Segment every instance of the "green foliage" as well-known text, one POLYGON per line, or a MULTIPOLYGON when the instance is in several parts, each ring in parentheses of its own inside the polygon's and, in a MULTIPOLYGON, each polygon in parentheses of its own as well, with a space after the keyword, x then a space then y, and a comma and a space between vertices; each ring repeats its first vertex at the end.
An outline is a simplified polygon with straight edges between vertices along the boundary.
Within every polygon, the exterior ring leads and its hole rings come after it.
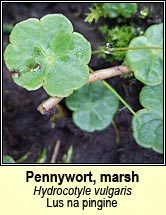
POLYGON ((134 115, 132 122, 133 134, 138 144, 146 148, 151 148, 155 151, 161 153, 163 153, 163 114, 162 116, 163 110, 163 86, 161 83, 160 85, 152 86, 144 86, 140 94, 140 101, 144 109, 138 111, 136 115, 135 117, 134 115))
POLYGON ((63 155, 62 159, 62 163, 72 163, 73 150, 73 146, 71 145, 68 149, 66 153, 66 154, 63 155))
POLYGON ((136 13, 137 9, 137 3, 104 3, 103 6, 104 10, 105 10, 107 15, 111 18, 115 18, 119 16, 122 16, 126 18, 130 18, 132 15, 136 13))
POLYGON ((29 152, 28 152, 25 154, 17 160, 16 159, 16 163, 25 163, 27 160, 29 156, 29 152))
POLYGON ((98 21, 100 17, 105 17, 106 15, 103 8, 103 4, 101 3, 94 3, 90 9, 91 12, 87 14, 87 16, 85 20, 85 22, 89 22, 90 23, 94 20, 96 22, 98 21))
POLYGON ((10 43, 7 47, 4 54, 5 62, 13 78, 14 82, 20 86, 25 88, 28 90, 36 90, 42 86, 50 96, 58 96, 62 97, 70 95, 74 90, 78 89, 84 85, 88 79, 89 74, 89 70, 87 65, 90 59, 91 53, 91 48, 89 42, 80 34, 76 32, 73 32, 73 27, 70 21, 64 16, 60 14, 52 14, 45 16, 39 20, 34 18, 30 18, 15 25, 10 36, 10 43))
MULTIPOLYGON (((125 25, 119 26, 118 25, 110 29, 107 25, 104 25, 100 27, 100 30, 103 36, 104 40, 106 44, 110 44, 110 46, 114 48, 119 47, 123 48, 124 47, 128 47, 129 44, 132 39, 136 36, 136 32, 134 27, 125 25)), ((122 61, 124 60, 126 53, 126 51, 115 51, 111 53, 110 52, 110 57, 107 53, 107 47, 101 47, 101 49, 105 49, 106 53, 102 53, 100 56, 108 61, 114 61, 112 60, 122 61)), ((109 52, 109 46, 108 48, 108 54, 109 52)))
MULTIPOLYGON (((138 144, 146 148, 151 148, 155 151, 159 153, 163 153, 163 121, 162 110, 163 106, 162 102, 163 92, 162 86, 161 84, 163 80, 163 53, 162 49, 163 45, 163 24, 161 23, 149 27, 146 31, 143 36, 136 37, 136 32, 134 27, 124 25, 120 26, 116 26, 111 29, 106 25, 102 26, 100 29, 103 35, 107 47, 103 47, 100 49, 106 51, 100 55, 110 61, 113 60, 124 60, 128 67, 133 71, 136 78, 137 79, 147 85, 157 85, 155 86, 145 86, 140 94, 140 102, 144 108, 144 109, 138 111, 133 118, 132 122, 133 134, 138 144), (124 48, 129 48, 126 56, 126 51, 116 50, 116 48, 124 48), (112 54, 112 56, 106 55, 108 54, 112 54)), ((146 14, 144 13, 147 17, 147 10, 145 10, 146 14)), ((114 13, 112 13, 112 18, 114 18, 114 13)), ((119 3, 115 3, 115 4, 119 5, 119 3)))
POLYGON ((3 155, 3 163, 15 163, 15 161, 11 156, 7 155, 3 155))
POLYGON ((91 12, 88 14, 85 20, 85 21, 90 23, 94 20, 96 22, 98 21, 100 17, 118 18, 116 17, 121 16, 122 16, 126 18, 130 18, 135 12, 136 14, 137 8, 137 3, 94 3, 90 9, 91 12))
POLYGON ((77 91, 76 91, 70 96, 66 99, 66 103, 69 109, 73 110, 73 120, 77 126, 83 130, 90 132, 101 130, 105 128, 109 125, 111 124, 113 117, 117 110, 119 105, 119 102, 117 98, 99 81, 92 83, 83 87, 77 91))
POLYGON ((3 33, 8 34, 10 34, 13 28, 13 25, 11 24, 4 23, 3 26, 3 33))
POLYGON ((163 153, 163 120, 162 111, 163 105, 162 101, 163 97, 163 89, 162 85, 163 77, 163 62, 162 49, 154 49, 157 47, 163 48, 163 23, 150 26, 145 32, 144 36, 137 37, 132 40, 129 46, 132 50, 127 51, 126 58, 126 62, 129 68, 133 71, 136 78, 137 79, 147 85, 153 85, 151 86, 145 86, 142 90, 140 94, 140 102, 144 108, 144 109, 138 111, 136 115, 133 118, 132 122, 133 134, 138 144, 142 146, 148 148, 152 148, 155 152, 163 153), (150 49, 146 49, 146 47, 151 47, 150 49), (136 49, 140 47, 140 50, 136 49))
POLYGON ((150 11, 148 7, 144 7, 140 10, 139 14, 139 18, 144 19, 150 16, 150 14, 151 16, 150 11))
POLYGON ((126 58, 126 62, 128 67, 133 71, 134 71, 135 78, 147 85, 155 85, 160 84, 163 80, 163 56, 162 58, 163 51, 159 49, 146 49, 146 47, 158 47, 162 48, 163 46, 163 25, 162 23, 160 24, 156 24, 149 27, 146 31, 144 35, 145 36, 140 36, 133 39, 130 43, 129 48, 143 48, 140 50, 131 50, 127 51, 126 58))
MULTIPOLYGON (((66 100, 67 107, 73 111, 73 122, 80 128, 85 131, 91 132, 101 130, 110 125, 119 105, 119 101, 115 95, 110 92, 100 81, 85 85, 89 77, 89 69, 87 65, 89 63, 91 55, 91 48, 89 42, 80 34, 73 31, 73 27, 69 20, 64 16, 59 14, 53 14, 45 16, 39 20, 34 18, 23 21, 15 25, 10 36, 10 44, 6 47, 4 55, 5 62, 10 72, 15 83, 29 90, 34 90, 43 87, 50 96, 68 97, 66 100)), ((114 53, 110 59, 123 61, 126 54, 125 64, 133 71, 136 78, 137 79, 147 85, 153 86, 145 86, 140 93, 140 102, 144 108, 137 112, 132 121, 133 134, 139 145, 147 148, 151 148, 157 152, 163 153, 163 142, 162 135, 163 129, 162 102, 163 90, 162 85, 163 77, 163 53, 161 49, 163 45, 163 24, 157 24, 149 27, 143 35, 135 38, 135 31, 134 27, 125 25, 121 26, 116 26, 110 29, 105 25, 101 29, 108 46, 103 49, 107 54, 114 53), (118 50, 116 50, 122 48, 131 49, 126 52, 118 50)), ((105 17, 114 18, 121 16, 128 18, 132 16, 137 10, 137 3, 100 3, 94 5, 86 20, 90 22, 94 20, 97 21, 101 16, 105 17)), ((72 146, 63 158, 66 163, 71 162, 73 151, 72 146)), ((43 163, 46 158, 46 149, 44 148, 37 159, 36 163, 43 163)), ((6 162, 16 162, 9 157, 2 157, 6 162)))
POLYGON ((44 163, 46 160, 47 156, 47 152, 46 148, 43 148, 43 149, 39 155, 36 160, 36 163, 44 163))
POLYGON ((151 86, 144 86, 141 92, 140 93, 139 99, 141 104, 143 105, 141 106, 148 108, 146 109, 152 110, 160 114, 161 115, 162 115, 163 109, 163 84, 159 84, 161 85, 151 86))

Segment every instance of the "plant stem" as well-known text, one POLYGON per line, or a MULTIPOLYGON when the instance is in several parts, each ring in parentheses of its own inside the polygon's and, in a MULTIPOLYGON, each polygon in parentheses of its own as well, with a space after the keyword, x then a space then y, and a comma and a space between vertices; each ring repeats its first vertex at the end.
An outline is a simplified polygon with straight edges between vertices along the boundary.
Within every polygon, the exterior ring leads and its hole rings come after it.
MULTIPOLYGON (((121 65, 119 66, 117 66, 109 68, 103 69, 97 71, 93 71, 90 67, 91 74, 90 72, 89 78, 87 82, 87 84, 94 82, 98 80, 102 80, 104 79, 113 77, 122 75, 130 72, 130 70, 127 66, 121 65)), ((54 108, 63 98, 61 97, 50 97, 50 98, 44 101, 39 105, 37 109, 42 115, 49 114, 49 113, 53 107, 54 108)))
POLYGON ((91 53, 94 54, 104 53, 116 51, 121 51, 136 50, 141 50, 154 49, 161 50, 164 48, 160 47, 123 47, 119 48, 110 48, 106 50, 101 49, 97 50, 95 50, 91 53))
MULTIPOLYGON (((111 72, 112 76, 116 76, 117 74, 117 73, 121 72, 121 74, 125 73, 129 73, 130 71, 128 67, 122 65, 120 66, 115 67, 111 68, 110 68, 103 70, 99 70, 93 73, 91 73, 91 75, 96 74, 96 75, 99 74, 99 78, 97 80, 102 80, 102 83, 117 97, 135 117, 136 113, 133 110, 126 102, 116 91, 117 90, 113 90, 115 89, 105 81, 102 79, 105 79, 109 77, 109 72, 111 72), (104 76, 106 78, 103 78, 103 74, 105 73, 106 77, 104 76)), ((92 79, 92 81, 90 82, 90 77, 88 83, 89 83, 96 81, 96 80, 92 79)), ((94 71, 91 69, 90 67, 91 71, 94 71)))
POLYGON ((113 87, 106 82, 107 81, 102 80, 102 83, 116 96, 125 106, 135 117, 136 115, 136 113, 134 111, 126 102, 116 91, 113 87))
POLYGON ((17 160, 16 159, 16 163, 23 163, 28 159, 29 153, 30 152, 27 153, 17 160))

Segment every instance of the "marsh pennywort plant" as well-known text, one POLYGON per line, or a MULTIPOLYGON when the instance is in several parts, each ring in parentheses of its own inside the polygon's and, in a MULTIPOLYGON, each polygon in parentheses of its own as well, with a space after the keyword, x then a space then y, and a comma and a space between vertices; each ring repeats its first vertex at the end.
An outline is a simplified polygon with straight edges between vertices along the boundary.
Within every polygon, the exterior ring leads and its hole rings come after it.
MULTIPOLYGON (((67 106, 73 111, 73 119, 76 125, 85 131, 92 132, 96 130, 101 130, 107 127, 111 122, 115 113, 118 109, 119 104, 119 100, 129 109, 134 116, 132 124, 136 141, 141 145, 148 148, 152 148, 156 151, 162 153, 162 141, 160 137, 162 136, 162 115, 157 113, 162 109, 155 109, 155 104, 161 102, 161 98, 158 100, 158 94, 161 95, 162 71, 162 24, 152 26, 146 31, 144 36, 138 37, 133 39, 128 47, 124 48, 110 48, 112 52, 118 50, 127 51, 125 62, 126 66, 122 65, 112 68, 105 69, 94 72, 88 65, 91 55, 91 47, 89 42, 80 34, 73 31, 73 27, 70 21, 64 16, 60 14, 47 15, 40 19, 31 18, 16 24, 11 33, 9 45, 5 49, 4 57, 6 65, 10 72, 13 79, 16 84, 29 90, 36 90, 42 86, 51 98, 41 104, 38 109, 43 115, 65 97, 67 97, 66 102, 67 106), (153 104, 146 106, 147 100, 146 92, 150 88, 145 88, 140 96, 143 97, 141 104, 145 108, 136 114, 132 109, 114 89, 104 81, 98 81, 111 77, 131 72, 132 71, 137 79, 148 85, 155 85, 160 84, 159 91, 157 95, 154 93, 156 88, 150 87, 151 92, 155 95, 153 104), (151 130, 154 134, 155 141, 145 143, 143 137, 149 130, 152 120, 155 125, 151 130), (153 37, 149 36, 153 33, 153 37)), ((104 50, 100 50, 92 53, 94 54, 104 50)), ((148 133, 149 138, 152 133, 148 133)))
POLYGON ((71 94, 75 90, 80 88, 88 81, 89 69, 87 65, 89 63, 91 54, 91 47, 89 42, 80 34, 76 32, 73 32, 73 27, 70 21, 64 16, 60 14, 54 14, 45 16, 39 20, 34 18, 31 18, 16 24, 10 36, 10 43, 7 47, 4 55, 5 61, 15 83, 22 87, 26 88, 28 90, 35 90, 43 86, 46 92, 51 96, 65 97, 71 94))

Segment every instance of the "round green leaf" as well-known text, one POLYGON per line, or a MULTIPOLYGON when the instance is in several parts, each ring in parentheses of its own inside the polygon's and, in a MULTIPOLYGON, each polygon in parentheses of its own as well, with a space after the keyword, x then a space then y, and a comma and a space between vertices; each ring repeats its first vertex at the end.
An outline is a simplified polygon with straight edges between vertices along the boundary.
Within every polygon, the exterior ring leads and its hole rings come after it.
POLYGON ((115 18, 121 15, 122 16, 126 18, 128 18, 132 16, 137 10, 137 4, 135 3, 104 3, 103 6, 104 9, 110 18, 115 18))
POLYGON ((65 97, 71 94, 73 90, 78 89, 84 85, 87 81, 89 76, 89 70, 87 64, 89 63, 91 55, 91 47, 89 42, 80 34, 76 32, 73 32, 73 27, 70 21, 64 16, 60 14, 51 14, 45 16, 39 20, 34 18, 30 18, 15 25, 10 36, 10 44, 5 48, 4 59, 7 67, 11 73, 13 79, 16 84, 29 90, 36 90, 42 86, 50 96, 54 96, 65 97))
POLYGON ((143 107, 146 108, 141 110, 137 112, 136 116, 133 117, 132 126, 133 130, 133 134, 138 144, 142 146, 147 148, 151 148, 156 151, 160 153, 164 152, 163 151, 163 101, 163 86, 161 83, 160 85, 152 86, 144 86, 140 94, 140 101, 143 107))
POLYGON ((69 108, 74 111, 73 115, 73 119, 76 125, 83 130, 90 132, 92 132, 96 130, 101 130, 107 127, 112 121, 113 117, 116 112, 118 108, 119 102, 117 98, 99 81, 97 81, 97 82, 89 84, 76 91, 70 96, 66 99, 66 103, 69 108))
MULTIPOLYGON (((161 83, 163 79, 163 67, 162 50, 156 49, 143 49, 139 50, 131 50, 127 51, 126 58, 127 66, 133 70, 135 77, 142 82, 147 85, 156 85, 161 83)), ((163 25, 162 23, 160 24, 156 24, 149 27, 146 31, 144 35, 145 36, 140 36, 133 39, 130 43, 129 48, 140 47, 138 48, 154 47, 158 47, 162 48, 163 44, 163 25)))
POLYGON ((15 161, 11 156, 7 155, 3 155, 3 163, 15 163, 15 161))
POLYGON ((151 86, 144 86, 140 93, 140 101, 143 107, 145 107, 147 109, 152 110, 157 113, 162 115, 163 111, 163 84, 159 84, 161 85, 151 86))
POLYGON ((157 113, 151 110, 141 109, 143 110, 138 111, 136 115, 136 116, 133 117, 132 122, 133 134, 138 144, 146 148, 151 148, 155 151, 159 153, 163 153, 163 121, 160 114, 157 113))

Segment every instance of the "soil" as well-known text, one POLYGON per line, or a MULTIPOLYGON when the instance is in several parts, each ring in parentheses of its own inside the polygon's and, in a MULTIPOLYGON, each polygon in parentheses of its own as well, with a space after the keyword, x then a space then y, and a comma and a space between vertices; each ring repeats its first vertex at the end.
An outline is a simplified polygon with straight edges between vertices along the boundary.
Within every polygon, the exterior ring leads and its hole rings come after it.
MULTIPOLYGON (((56 120, 54 126, 50 122, 51 116, 43 116, 37 111, 37 107, 42 101, 48 97, 45 92, 41 89, 31 92, 25 90, 14 84, 4 64, 3 67, 3 155, 11 155, 16 161, 27 153, 28 157, 23 163, 35 163, 43 148, 45 147, 47 152, 45 163, 50 163, 55 146, 60 139, 60 145, 56 161, 58 163, 64 163, 62 158, 72 144, 73 148, 72 163, 87 164, 159 164, 163 163, 163 155, 155 152, 150 149, 146 149, 139 146, 135 141, 132 135, 131 124, 132 115, 125 107, 121 106, 114 119, 114 123, 104 130, 99 132, 90 133, 82 131, 75 126, 72 121, 71 112, 68 110, 63 100, 60 104, 66 116, 56 120)), ((89 10, 90 3, 3 3, 3 23, 7 23, 14 24, 22 20, 32 17, 40 18, 45 15, 51 13, 62 13, 72 21, 75 31, 82 33, 91 43, 93 50, 97 49, 103 42, 102 38, 99 32, 98 27, 102 21, 97 24, 90 25, 84 22, 85 15, 89 10)), ((127 79, 121 78, 115 78, 108 80, 135 111, 139 110, 141 107, 138 100, 138 95, 143 85, 132 77, 127 79)), ((154 8, 153 19, 143 21, 148 25, 162 21, 163 17, 163 3, 151 4, 146 5, 154 8)), ((112 66, 117 65, 117 62, 109 63, 95 57, 93 57, 89 65, 95 70, 112 66)), ((3 34, 3 49, 9 41, 9 35, 3 34)), ((140 3, 138 7, 143 7, 140 3)))

